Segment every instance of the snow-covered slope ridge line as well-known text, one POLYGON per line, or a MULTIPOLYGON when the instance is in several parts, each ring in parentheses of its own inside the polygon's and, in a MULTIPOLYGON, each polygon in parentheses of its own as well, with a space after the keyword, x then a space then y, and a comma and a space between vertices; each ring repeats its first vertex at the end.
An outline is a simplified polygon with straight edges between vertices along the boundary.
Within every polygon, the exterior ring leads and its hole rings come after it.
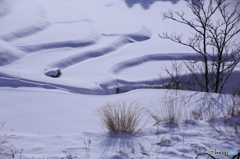
POLYGON ((135 42, 139 42, 141 41, 148 40, 149 39, 151 35, 147 29, 143 27, 139 32, 133 34, 121 35, 111 35, 103 34, 103 36, 116 36, 117 38, 117 39, 106 46, 103 47, 95 50, 92 50, 74 55, 66 58, 59 61, 55 62, 49 66, 47 67, 52 67, 50 68, 57 67, 63 69, 67 67, 86 60, 93 58, 99 57, 110 53, 113 52, 127 44, 135 42))

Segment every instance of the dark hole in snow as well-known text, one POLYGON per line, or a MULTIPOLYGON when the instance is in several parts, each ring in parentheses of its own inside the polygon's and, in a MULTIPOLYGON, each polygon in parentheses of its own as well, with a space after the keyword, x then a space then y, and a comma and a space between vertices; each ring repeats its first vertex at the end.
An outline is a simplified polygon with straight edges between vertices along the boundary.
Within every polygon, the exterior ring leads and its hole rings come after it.
POLYGON ((45 75, 51 77, 56 78, 60 77, 62 73, 60 69, 58 68, 54 68, 50 70, 45 73, 45 75))

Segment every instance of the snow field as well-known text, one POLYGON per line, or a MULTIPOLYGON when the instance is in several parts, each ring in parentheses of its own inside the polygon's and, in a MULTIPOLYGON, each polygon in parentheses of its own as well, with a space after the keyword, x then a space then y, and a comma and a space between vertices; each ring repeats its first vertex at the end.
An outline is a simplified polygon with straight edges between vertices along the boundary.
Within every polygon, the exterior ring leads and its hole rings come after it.
MULTIPOLYGON (((168 74, 162 68, 171 68, 171 61, 182 62, 184 54, 193 56, 197 55, 190 49, 159 38, 158 34, 164 31, 184 33, 186 38, 192 33, 188 28, 169 21, 162 21, 161 12, 169 9, 184 10, 191 19, 189 12, 183 0, 151 1, 109 0, 71 0, 67 1, 59 0, 20 0, 16 1, 10 0, 0 0, 0 109, 0 122, 6 121, 6 126, 2 131, 8 133, 9 128, 15 130, 9 133, 17 135, 10 141, 17 150, 23 148, 22 157, 28 159, 33 157, 40 158, 59 159, 66 156, 61 150, 66 151, 81 158, 86 158, 86 146, 84 142, 91 138, 91 144, 89 150, 90 158, 96 159, 149 158, 167 158, 180 159, 195 158, 198 153, 214 150, 223 151, 237 151, 239 147, 239 140, 216 132, 210 125, 220 124, 224 130, 224 119, 229 118, 232 123, 239 121, 239 117, 231 117, 225 113, 232 104, 231 96, 190 91, 179 91, 159 89, 142 89, 151 86, 157 85, 159 77, 168 78, 168 74), (152 106, 161 107, 170 97, 178 99, 184 96, 184 112, 181 120, 177 123, 162 122, 157 126, 151 117, 142 132, 136 135, 119 134, 115 135, 111 134, 103 127, 96 111, 108 102, 125 102, 130 103, 134 101, 147 108, 152 106), (44 75, 53 68, 60 68, 63 74, 58 78, 52 78, 44 75), (203 117, 198 119, 191 116, 192 110, 203 113, 203 117), (117 95, 119 87, 121 93, 117 95)), ((240 81, 238 67, 233 73, 224 91, 230 94, 240 81)), ((215 156, 219 158, 228 158, 225 156, 215 156)), ((183 65, 183 71, 187 70, 183 65)), ((145 118, 148 118, 147 112, 145 118)))

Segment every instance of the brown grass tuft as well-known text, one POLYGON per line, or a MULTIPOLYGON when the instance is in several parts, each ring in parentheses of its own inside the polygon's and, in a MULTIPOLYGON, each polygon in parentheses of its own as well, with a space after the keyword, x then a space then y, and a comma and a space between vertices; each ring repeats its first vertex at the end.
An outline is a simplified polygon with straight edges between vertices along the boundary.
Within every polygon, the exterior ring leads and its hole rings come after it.
POLYGON ((147 107, 147 111, 154 120, 155 120, 156 124, 161 123, 159 122, 163 121, 171 123, 178 123, 182 117, 182 116, 185 112, 185 103, 184 98, 180 99, 175 99, 171 96, 168 97, 164 97, 166 98, 161 101, 157 101, 160 103, 157 106, 153 104, 153 105, 148 108, 147 107))
POLYGON ((116 133, 116 134, 120 132, 123 133, 134 134, 140 132, 144 125, 142 125, 142 118, 144 115, 144 109, 140 107, 138 103, 134 102, 133 102, 128 105, 124 102, 120 103, 121 102, 117 102, 113 103, 108 103, 97 110, 98 115, 101 120, 103 125, 109 132, 116 133))

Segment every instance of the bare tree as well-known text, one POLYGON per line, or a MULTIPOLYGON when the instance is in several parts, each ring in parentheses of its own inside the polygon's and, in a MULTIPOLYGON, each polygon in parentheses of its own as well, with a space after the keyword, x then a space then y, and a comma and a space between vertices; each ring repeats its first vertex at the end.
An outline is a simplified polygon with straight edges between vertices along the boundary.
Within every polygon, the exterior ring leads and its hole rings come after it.
POLYGON ((165 66, 166 67, 162 69, 169 75, 169 78, 162 78, 160 74, 160 81, 162 85, 162 88, 167 89, 185 90, 193 90, 194 81, 191 81, 191 79, 187 73, 183 73, 182 66, 182 64, 173 61, 171 67, 171 69, 169 69, 165 66))
POLYGON ((193 30, 192 37, 189 37, 187 41, 183 40, 183 34, 180 35, 174 32, 170 34, 166 32, 164 32, 159 36, 164 39, 168 39, 174 42, 187 46, 191 48, 197 53, 197 57, 187 57, 185 63, 186 66, 192 74, 202 91, 211 92, 217 92, 221 93, 224 86, 232 72, 240 60, 240 44, 238 40, 237 42, 236 36, 240 37, 239 36, 240 30, 240 1, 236 0, 236 4, 229 3, 228 0, 186 0, 187 7, 189 8, 194 16, 192 19, 187 19, 184 12, 169 10, 166 12, 162 12, 163 19, 169 19, 180 23, 188 26, 193 30))

